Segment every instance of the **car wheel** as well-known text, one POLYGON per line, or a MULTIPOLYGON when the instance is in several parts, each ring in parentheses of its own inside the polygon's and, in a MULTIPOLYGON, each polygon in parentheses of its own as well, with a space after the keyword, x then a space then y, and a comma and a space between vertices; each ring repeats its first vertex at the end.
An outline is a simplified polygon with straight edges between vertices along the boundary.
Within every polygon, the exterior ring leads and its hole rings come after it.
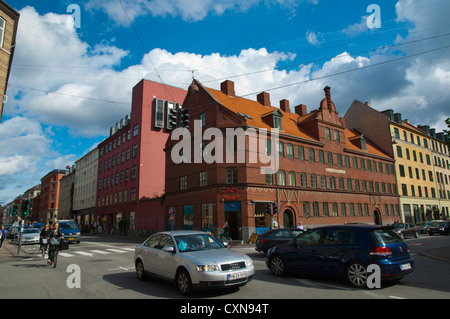
POLYGON ((136 263, 136 275, 139 280, 145 280, 146 278, 144 266, 142 261, 139 258, 136 263))
POLYGON ((346 269, 346 276, 347 280, 353 287, 360 288, 365 288, 366 286, 368 276, 367 272, 367 268, 363 263, 359 262, 353 262, 348 265, 346 269))
POLYGON ((276 276, 282 276, 285 274, 286 270, 285 262, 284 261, 280 256, 276 255, 275 255, 271 257, 269 261, 269 267, 272 273, 276 276))
POLYGON ((177 287, 179 291, 182 295, 187 296, 191 295, 193 291, 193 289, 190 277, 188 272, 184 269, 180 269, 177 273, 176 277, 176 281, 177 287))

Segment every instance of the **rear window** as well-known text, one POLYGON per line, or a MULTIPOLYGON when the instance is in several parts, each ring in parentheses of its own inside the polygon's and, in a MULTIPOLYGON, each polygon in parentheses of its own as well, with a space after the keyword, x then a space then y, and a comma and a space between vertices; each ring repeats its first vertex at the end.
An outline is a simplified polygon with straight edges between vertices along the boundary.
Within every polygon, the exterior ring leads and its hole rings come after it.
POLYGON ((402 242, 403 240, 396 232, 391 229, 377 229, 372 232, 376 239, 379 244, 386 244, 402 242))
POLYGON ((60 228, 63 229, 78 229, 78 225, 74 222, 60 222, 59 225, 60 228))

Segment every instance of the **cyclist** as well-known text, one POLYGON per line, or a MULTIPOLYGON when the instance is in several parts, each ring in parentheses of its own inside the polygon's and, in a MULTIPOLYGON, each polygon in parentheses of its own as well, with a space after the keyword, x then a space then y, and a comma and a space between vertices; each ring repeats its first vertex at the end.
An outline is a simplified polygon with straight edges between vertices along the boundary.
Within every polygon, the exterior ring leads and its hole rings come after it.
POLYGON ((46 223, 42 229, 41 228, 40 237, 41 249, 44 253, 43 254, 44 256, 46 249, 47 251, 48 240, 49 232, 50 234, 49 225, 47 224, 46 223))
POLYGON ((229 228, 228 221, 225 221, 225 225, 223 227, 224 232, 220 235, 220 239, 223 241, 224 239, 228 239, 229 237, 229 228))
POLYGON ((54 249, 58 249, 58 247, 54 247, 52 250, 52 246, 56 246, 51 243, 52 238, 53 239, 55 239, 59 241, 60 243, 61 238, 63 238, 62 232, 61 231, 59 227, 59 223, 57 222, 55 222, 52 230, 50 230, 48 237, 49 242, 50 246, 48 263, 51 263, 54 251, 54 249))

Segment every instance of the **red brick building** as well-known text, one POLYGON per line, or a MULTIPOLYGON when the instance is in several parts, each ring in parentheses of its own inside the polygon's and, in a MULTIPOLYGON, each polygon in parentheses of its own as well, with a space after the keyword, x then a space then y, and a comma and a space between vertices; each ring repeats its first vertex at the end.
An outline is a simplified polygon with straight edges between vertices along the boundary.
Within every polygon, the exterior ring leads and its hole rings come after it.
POLYGON ((375 146, 360 132, 347 129, 344 119, 340 117, 331 98, 329 86, 325 88, 325 97, 320 103, 318 108, 308 113, 306 105, 295 106, 293 113, 287 100, 280 101, 280 108, 272 106, 268 92, 259 93, 256 101, 235 96, 234 82, 226 81, 221 84, 221 90, 207 88, 195 79, 182 106, 189 110, 190 128, 191 150, 181 163, 177 163, 173 158, 172 149, 179 146, 181 140, 171 136, 166 143, 166 209, 174 211, 175 229, 206 229, 220 235, 225 220, 229 222, 231 238, 247 241, 253 232, 262 232, 271 226, 272 216, 266 213, 268 203, 277 204, 278 213, 273 216, 274 225, 281 227, 293 227, 301 222, 308 227, 328 224, 361 222, 373 224, 387 224, 399 219, 397 186, 393 158, 375 146), (239 162, 237 152, 240 147, 236 137, 234 161, 197 162, 193 159, 199 152, 199 142, 204 155, 209 152, 218 158, 231 149, 226 147, 226 128, 240 128, 249 133, 245 140, 245 162, 239 162), (261 167, 265 167, 264 156, 277 151, 279 168, 275 175, 269 170, 261 171, 261 167), (260 144, 256 152, 249 136, 255 133, 258 138, 265 132, 279 132, 278 142, 272 134, 267 134, 270 143, 260 144), (209 128, 217 128, 225 138, 215 136, 216 140, 206 134, 209 128), (202 138, 200 142, 194 131, 200 127, 202 138), (222 148, 209 147, 213 140, 222 148), (250 161, 256 155, 258 161, 250 161))
POLYGON ((96 216, 99 223, 109 232, 111 228, 119 229, 119 220, 126 221, 126 228, 132 231, 142 229, 160 230, 164 228, 166 214, 161 203, 164 192, 165 173, 164 156, 164 146, 170 131, 168 124, 168 113, 170 109, 180 107, 186 95, 186 90, 146 80, 142 80, 133 89, 131 114, 118 122, 115 127, 111 128, 110 136, 98 145, 99 155, 96 216))
MULTIPOLYGON (((65 176, 67 171, 62 169, 55 169, 50 172, 41 179, 41 193, 38 202, 39 203, 38 222, 52 222, 59 217, 58 214, 58 202, 60 189, 60 185, 59 181, 65 176)), ((33 203, 33 207, 37 204, 33 203)))

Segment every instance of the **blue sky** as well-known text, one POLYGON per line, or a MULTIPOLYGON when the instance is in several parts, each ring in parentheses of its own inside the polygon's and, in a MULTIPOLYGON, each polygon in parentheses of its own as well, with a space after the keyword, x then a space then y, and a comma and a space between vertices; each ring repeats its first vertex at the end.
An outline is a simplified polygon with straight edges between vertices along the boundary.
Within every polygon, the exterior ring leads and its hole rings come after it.
POLYGON ((371 106, 381 111, 390 108, 401 113, 414 124, 427 124, 440 131, 445 128, 444 119, 450 116, 450 35, 450 25, 447 21, 450 2, 445 0, 348 0, 342 1, 320 0, 97 0, 63 1, 7 0, 21 14, 15 55, 7 93, 8 99, 0 126, 0 201, 5 204, 40 182, 40 178, 53 169, 66 168, 108 136, 110 126, 130 112, 132 87, 144 78, 187 88, 193 75, 206 86, 216 88, 227 78, 235 82, 237 94, 254 100, 260 91, 269 91, 272 105, 278 106, 281 99, 288 98, 292 106, 305 103, 309 110, 317 108, 323 96, 323 87, 329 85, 338 110, 343 117, 354 99, 371 102, 371 106), (380 27, 367 24, 369 15, 379 13, 380 27), (80 8, 78 21, 67 10, 70 5, 80 8), (371 4, 376 4, 380 10, 366 11, 371 4))

